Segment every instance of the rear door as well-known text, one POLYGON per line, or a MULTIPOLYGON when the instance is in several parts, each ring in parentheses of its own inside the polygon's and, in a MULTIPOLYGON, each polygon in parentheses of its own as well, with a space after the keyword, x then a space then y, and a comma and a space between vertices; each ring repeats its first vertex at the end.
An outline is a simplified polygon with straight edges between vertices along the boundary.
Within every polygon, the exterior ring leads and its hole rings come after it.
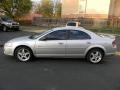
POLYGON ((79 56, 84 55, 86 49, 90 46, 90 42, 91 38, 88 34, 82 31, 78 30, 69 30, 69 37, 67 41, 67 47, 66 45, 67 49, 66 47, 67 56, 79 56))

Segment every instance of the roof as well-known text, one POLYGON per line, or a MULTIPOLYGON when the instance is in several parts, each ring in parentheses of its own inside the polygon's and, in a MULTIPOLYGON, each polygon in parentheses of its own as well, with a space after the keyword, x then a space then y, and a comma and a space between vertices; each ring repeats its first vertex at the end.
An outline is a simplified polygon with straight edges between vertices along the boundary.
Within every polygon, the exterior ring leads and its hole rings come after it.
POLYGON ((67 27, 59 27, 52 29, 54 30, 65 29, 69 30, 73 29, 77 30, 86 31, 86 29, 82 27, 69 26, 65 26, 67 27))
POLYGON ((98 38, 98 35, 97 35, 93 32, 86 29, 82 27, 77 27, 71 26, 67 26, 65 27, 61 27, 53 28, 52 31, 57 30, 72 30, 70 29, 75 30, 79 30, 87 33, 93 38, 97 36, 98 38))

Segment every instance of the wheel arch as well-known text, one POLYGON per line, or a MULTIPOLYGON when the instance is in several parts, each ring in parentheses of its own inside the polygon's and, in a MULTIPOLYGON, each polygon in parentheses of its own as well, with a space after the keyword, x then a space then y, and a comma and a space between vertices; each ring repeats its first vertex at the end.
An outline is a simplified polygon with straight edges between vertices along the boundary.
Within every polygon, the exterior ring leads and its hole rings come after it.
POLYGON ((25 45, 19 45, 21 46, 17 46, 14 50, 14 51, 13 55, 15 56, 15 52, 18 48, 22 47, 26 47, 26 48, 30 49, 30 50, 34 56, 33 51, 29 46, 25 45))
POLYGON ((86 57, 89 52, 94 49, 98 49, 102 51, 104 56, 105 56, 106 50, 102 47, 92 47, 90 48, 86 51, 85 56, 86 57))

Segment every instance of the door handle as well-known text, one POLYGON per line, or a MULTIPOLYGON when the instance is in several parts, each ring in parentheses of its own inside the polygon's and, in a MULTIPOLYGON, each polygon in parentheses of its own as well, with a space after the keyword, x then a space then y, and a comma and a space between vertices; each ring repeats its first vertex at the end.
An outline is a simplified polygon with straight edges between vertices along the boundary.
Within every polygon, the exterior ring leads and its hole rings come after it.
POLYGON ((91 44, 91 42, 87 42, 87 44, 91 44))
POLYGON ((57 43, 61 45, 63 44, 65 44, 61 42, 57 43))

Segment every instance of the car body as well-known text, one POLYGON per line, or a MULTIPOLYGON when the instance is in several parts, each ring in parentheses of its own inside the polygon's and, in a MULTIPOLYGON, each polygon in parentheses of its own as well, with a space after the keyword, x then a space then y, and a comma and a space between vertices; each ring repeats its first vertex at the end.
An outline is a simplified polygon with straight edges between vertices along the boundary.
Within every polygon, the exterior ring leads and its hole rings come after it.
POLYGON ((0 17, 0 29, 4 31, 8 31, 8 30, 12 31, 15 30, 19 30, 20 25, 19 24, 19 23, 15 21, 10 18, 6 17, 0 17))
POLYGON ((80 26, 80 22, 70 21, 68 22, 67 22, 66 26, 70 26, 79 27, 80 26))
POLYGON ((46 31, 40 34, 36 34, 36 35, 22 37, 13 39, 4 44, 4 54, 6 55, 15 56, 21 61, 26 61, 30 60, 32 56, 39 57, 63 57, 61 58, 67 57, 74 58, 78 57, 83 58, 88 58, 86 59, 93 63, 97 63, 101 61, 102 60, 104 56, 111 55, 113 55, 116 51, 115 39, 113 39, 105 37, 105 38, 98 35, 90 31, 80 27, 79 28, 75 27, 58 27, 60 28, 55 28, 51 30, 46 31), (24 58, 26 55, 25 53, 30 54, 28 55, 26 56, 31 56, 29 58, 25 59, 21 59, 20 56, 24 58), (90 58, 90 54, 93 59, 97 59, 97 54, 99 58, 100 56, 99 60, 95 61, 96 60, 91 61, 90 58))

